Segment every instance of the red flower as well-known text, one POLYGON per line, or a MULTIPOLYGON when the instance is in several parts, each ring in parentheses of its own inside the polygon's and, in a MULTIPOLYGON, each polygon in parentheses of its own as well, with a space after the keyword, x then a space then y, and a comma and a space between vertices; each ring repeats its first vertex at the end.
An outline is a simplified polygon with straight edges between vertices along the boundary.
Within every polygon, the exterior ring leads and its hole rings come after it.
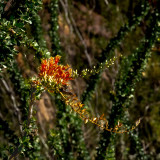
POLYGON ((46 82, 54 82, 52 83, 57 84, 61 86, 62 85, 67 85, 68 81, 72 79, 72 70, 69 65, 63 66, 65 65, 59 65, 58 63, 61 57, 58 54, 55 58, 53 57, 52 57, 47 60, 42 60, 42 62, 39 68, 39 77, 41 81, 46 82))
POLYGON ((55 57, 55 63, 57 64, 59 61, 61 57, 58 55, 55 57))

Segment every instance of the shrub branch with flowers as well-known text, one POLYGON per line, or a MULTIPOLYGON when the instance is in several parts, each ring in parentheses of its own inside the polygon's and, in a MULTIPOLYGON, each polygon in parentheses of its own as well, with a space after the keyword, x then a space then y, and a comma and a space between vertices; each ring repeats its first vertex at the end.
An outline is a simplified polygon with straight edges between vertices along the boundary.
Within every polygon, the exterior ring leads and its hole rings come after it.
POLYGON ((113 128, 109 128, 108 122, 103 113, 100 117, 92 117, 85 107, 84 106, 76 96, 70 88, 72 87, 70 86, 69 85, 69 80, 73 80, 72 70, 70 66, 68 65, 64 65, 58 64, 61 57, 62 56, 57 55, 56 57, 51 57, 48 59, 43 59, 41 64, 39 68, 39 73, 37 78, 32 78, 33 86, 35 87, 42 92, 43 91, 45 90, 51 93, 55 93, 54 92, 58 93, 62 96, 62 100, 74 110, 84 121, 86 123, 89 121, 94 124, 103 129, 110 132, 121 133, 125 133, 135 129, 135 127, 139 125, 140 121, 139 119, 136 123, 136 126, 132 126, 131 129, 121 129, 124 125, 118 121, 117 125, 113 128), (65 88, 67 91, 64 90, 64 86, 66 86, 65 88))
MULTIPOLYGON (((54 157, 62 157, 58 159, 73 159, 75 152, 79 152, 77 158, 88 160, 85 154, 80 154, 88 151, 80 143, 81 138, 84 146, 85 144, 84 135, 79 136, 82 131, 81 124, 79 125, 75 119, 69 122, 68 117, 72 114, 63 113, 65 112, 64 108, 60 111, 61 119, 66 119, 66 124, 60 126, 57 130, 55 129, 50 135, 50 141, 47 145, 42 137, 38 135, 38 128, 34 109, 36 101, 45 90, 52 94, 62 95, 61 96, 59 103, 55 100, 56 104, 65 107, 71 106, 72 110, 78 114, 83 119, 85 123, 91 122, 103 130, 104 130, 100 136, 99 146, 97 149, 96 159, 106 159, 106 154, 109 158, 111 153, 109 144, 114 142, 116 133, 127 133, 132 136, 137 149, 140 154, 140 159, 144 158, 144 152, 141 143, 138 141, 137 134, 131 134, 135 131, 135 127, 139 125, 140 121, 139 119, 134 126, 129 126, 130 124, 124 126, 121 121, 124 110, 130 103, 133 96, 134 87, 136 83, 140 78, 150 53, 148 53, 152 47, 160 32, 159 28, 158 28, 160 20, 159 11, 159 1, 157 0, 157 7, 155 4, 156 0, 150 1, 142 1, 137 5, 139 9, 118 32, 116 36, 112 38, 98 59, 98 65, 92 69, 83 69, 78 75, 77 70, 72 70, 70 66, 59 64, 61 52, 59 43, 58 28, 58 0, 51 0, 50 6, 45 7, 50 7, 49 13, 50 11, 51 18, 49 23, 51 24, 50 35, 52 46, 52 51, 51 55, 56 57, 50 57, 50 53, 46 47, 45 40, 44 42, 41 20, 38 12, 42 7, 42 1, 38 0, 27 0, 22 1, 16 0, 9 0, 8 2, 4 1, 0 1, 0 54, 0 58, 1 62, 0 67, 0 75, 2 78, 2 91, 5 95, 8 93, 13 101, 13 105, 15 108, 12 117, 18 117, 18 122, 20 133, 19 135, 16 127, 12 132, 11 123, 4 119, 7 117, 0 113, 0 128, 4 134, 4 139, 7 139, 7 144, 0 145, 0 158, 8 159, 8 155, 11 155, 9 159, 14 159, 20 154, 24 157, 31 159, 57 159, 54 157), (153 17, 153 22, 149 20, 151 22, 150 27, 146 26, 149 30, 145 40, 142 43, 136 53, 131 56, 124 58, 122 69, 116 84, 115 85, 116 89, 113 92, 113 103, 111 112, 108 121, 104 114, 93 118, 85 102, 90 99, 93 92, 102 72, 104 67, 108 67, 112 65, 116 59, 114 49, 118 47, 125 36, 143 21, 144 23, 148 17, 153 17), (19 53, 19 48, 22 48, 33 51, 36 59, 42 59, 42 62, 39 68, 39 72, 37 77, 32 78, 30 86, 25 80, 17 64, 16 58, 19 53), (79 76, 84 77, 89 75, 90 81, 91 82, 82 97, 82 103, 78 98, 71 88, 69 81, 74 79, 79 76), (19 102, 21 104, 16 106, 14 99, 14 94, 8 89, 6 73, 12 82, 15 92, 19 97, 19 102), (32 39, 27 32, 30 27, 34 30, 32 39), (53 151, 53 157, 49 157, 52 153, 50 148, 54 147, 53 151), (68 158, 69 153, 72 158, 68 158), (127 63, 127 67, 123 65, 127 63), (7 92, 3 92, 6 88, 7 92), (72 125, 72 129, 68 128, 72 125), (73 151, 76 147, 77 151, 73 151), (42 157, 40 153, 44 154, 42 157), (78 139, 76 144, 76 138, 78 139), (73 144, 75 147, 73 150, 73 144)), ((24 51, 24 57, 27 57, 27 53, 24 51)), ((112 150, 115 154, 115 145, 112 150)), ((65 6, 62 0, 62 6, 65 6)), ((61 125, 64 121, 60 121, 61 125)))

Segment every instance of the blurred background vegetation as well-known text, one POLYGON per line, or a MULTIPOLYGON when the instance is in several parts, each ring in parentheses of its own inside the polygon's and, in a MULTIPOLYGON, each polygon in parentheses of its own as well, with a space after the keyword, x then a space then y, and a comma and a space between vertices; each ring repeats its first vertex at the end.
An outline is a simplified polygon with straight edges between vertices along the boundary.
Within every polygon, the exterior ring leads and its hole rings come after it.
POLYGON ((160 27, 159 10, 159 0, 100 0, 26 0, 22 1, 18 0, 10 0, 8 1, 0 0, 0 7, 0 73, 0 159, 7 159, 11 156, 14 159, 55 159, 74 160, 102 159, 132 160, 142 159, 160 160, 160 48, 160 36, 157 31, 160 27), (31 121, 32 127, 28 129, 25 128, 29 105, 30 96, 32 92, 29 86, 29 79, 38 74, 38 67, 42 58, 47 58, 58 54, 62 56, 61 63, 70 65, 75 70, 77 69, 79 73, 86 68, 91 69, 95 66, 98 67, 100 62, 105 63, 106 59, 111 60, 115 56, 116 58, 113 64, 101 71, 101 74, 77 78, 70 83, 74 92, 82 102, 86 105, 93 116, 99 116, 103 114, 110 120, 111 127, 119 118, 126 127, 131 127, 140 117, 141 123, 137 128, 129 133, 119 134, 115 134, 107 133, 91 123, 84 124, 78 115, 72 112, 70 107, 65 105, 58 94, 52 95, 45 91, 34 105, 34 112, 31 121), (118 105, 123 108, 118 110, 118 105), (150 53, 144 57, 145 53, 150 53), (156 26, 158 21, 159 28, 156 26), (143 66, 139 66, 142 62, 143 66))

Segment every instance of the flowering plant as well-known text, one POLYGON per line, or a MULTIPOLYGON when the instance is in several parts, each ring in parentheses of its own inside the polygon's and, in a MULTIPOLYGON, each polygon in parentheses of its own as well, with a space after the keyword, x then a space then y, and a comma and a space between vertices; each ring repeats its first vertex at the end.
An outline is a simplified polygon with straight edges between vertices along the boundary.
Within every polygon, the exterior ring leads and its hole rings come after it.
MULTIPOLYGON (((55 92, 60 94, 62 96, 62 100, 74 110, 84 121, 86 123, 90 121, 92 123, 96 125, 100 128, 106 130, 110 132, 123 133, 128 132, 131 130, 135 129, 135 126, 131 126, 133 127, 129 130, 125 128, 124 128, 123 124, 118 121, 118 124, 113 128, 109 128, 109 124, 103 113, 100 117, 91 117, 88 111, 84 108, 84 104, 82 104, 75 94, 71 90, 67 88, 70 92, 66 92, 62 90, 64 86, 69 86, 69 80, 73 80, 72 71, 71 67, 68 65, 64 65, 58 64, 59 61, 61 57, 58 55, 55 57, 51 57, 47 60, 48 59, 43 59, 41 64, 39 68, 39 73, 37 79, 36 79, 32 81, 34 85, 50 92, 51 93, 55 92), (121 128, 123 125, 123 129, 121 128)), ((139 119, 136 123, 136 126, 138 126, 140 122, 140 120, 139 119)), ((75 72, 74 70, 73 75, 75 72)))

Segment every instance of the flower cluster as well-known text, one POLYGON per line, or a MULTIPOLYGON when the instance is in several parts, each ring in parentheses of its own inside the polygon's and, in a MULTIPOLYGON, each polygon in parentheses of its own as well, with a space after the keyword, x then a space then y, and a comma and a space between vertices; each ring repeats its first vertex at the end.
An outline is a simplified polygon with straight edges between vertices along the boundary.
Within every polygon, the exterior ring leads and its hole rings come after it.
POLYGON ((49 58, 49 60, 42 60, 41 67, 40 65, 39 72, 40 70, 39 75, 39 76, 42 80, 44 78, 45 80, 49 80, 51 82, 55 82, 53 83, 58 84, 67 85, 68 80, 73 79, 71 78, 72 72, 72 70, 69 65, 63 66, 65 65, 59 65, 58 63, 61 57, 58 54, 55 58, 53 57, 49 58))
POLYGON ((51 57, 48 59, 46 59, 42 60, 42 62, 39 68, 39 71, 38 78, 32 82, 34 82, 34 84, 41 84, 46 87, 45 88, 49 89, 54 88, 55 90, 55 86, 57 88, 60 88, 65 85, 68 85, 68 81, 72 79, 72 70, 69 65, 66 65, 66 66, 58 64, 59 61, 61 57, 58 55, 55 57, 51 57))

